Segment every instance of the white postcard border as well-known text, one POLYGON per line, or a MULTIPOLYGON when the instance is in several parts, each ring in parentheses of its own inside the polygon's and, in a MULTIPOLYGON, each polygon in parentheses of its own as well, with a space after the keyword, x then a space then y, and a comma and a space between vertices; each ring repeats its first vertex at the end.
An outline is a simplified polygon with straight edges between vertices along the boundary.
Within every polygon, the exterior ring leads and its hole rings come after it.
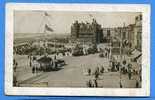
POLYGON ((34 3, 9 3, 7 4, 6 5, 6 14, 5 19, 6 17, 5 28, 5 94, 8 95, 40 95, 45 96, 49 95, 60 96, 149 96, 150 94, 150 5, 144 4, 55 4, 51 3, 53 4, 46 3, 48 4, 34 3), (21 11, 25 10, 30 11, 28 10, 49 11, 89 11, 110 12, 142 12, 143 16, 142 39, 142 54, 143 52, 142 59, 142 88, 113 88, 62 88, 49 87, 47 88, 25 87, 13 87, 13 66, 12 68, 13 62, 13 30, 14 26, 13 21, 13 14, 15 10, 19 10, 21 11))

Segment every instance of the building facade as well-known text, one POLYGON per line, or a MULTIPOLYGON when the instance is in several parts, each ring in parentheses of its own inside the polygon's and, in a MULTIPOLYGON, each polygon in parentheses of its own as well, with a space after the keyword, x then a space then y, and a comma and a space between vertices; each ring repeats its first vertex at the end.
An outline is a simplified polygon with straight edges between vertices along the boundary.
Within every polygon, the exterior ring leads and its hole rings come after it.
POLYGON ((101 43, 103 40, 103 34, 101 25, 98 24, 94 18, 92 22, 92 23, 85 22, 87 23, 82 22, 80 23, 77 21, 74 22, 71 27, 71 38, 73 41, 74 42, 90 43, 97 44, 101 43))
POLYGON ((109 43, 110 42, 110 38, 115 36, 116 34, 115 35, 116 31, 115 33, 115 28, 103 28, 103 41, 109 43))
POLYGON ((142 47, 142 15, 141 14, 135 17, 135 23, 133 24, 128 25, 129 32, 128 35, 129 33, 128 37, 129 35, 128 40, 131 44, 131 48, 134 49, 136 49, 140 51, 141 51, 142 47))
POLYGON ((124 26, 120 27, 110 28, 103 28, 103 32, 104 36, 103 34, 104 39, 106 39, 111 40, 107 42, 111 42, 112 46, 112 53, 118 53, 120 49, 119 48, 119 46, 121 46, 120 48, 122 48, 122 49, 121 53, 124 54, 125 54, 129 51, 131 51, 135 49, 139 50, 140 52, 142 49, 142 16, 141 14, 135 17, 135 23, 127 25, 126 27, 124 23, 124 26), (115 44, 119 44, 120 43, 121 45, 112 45, 115 44))
POLYGON ((139 16, 136 16, 135 21, 134 34, 134 38, 135 36, 134 42, 136 49, 139 49, 137 50, 142 51, 142 15, 137 15, 139 16))

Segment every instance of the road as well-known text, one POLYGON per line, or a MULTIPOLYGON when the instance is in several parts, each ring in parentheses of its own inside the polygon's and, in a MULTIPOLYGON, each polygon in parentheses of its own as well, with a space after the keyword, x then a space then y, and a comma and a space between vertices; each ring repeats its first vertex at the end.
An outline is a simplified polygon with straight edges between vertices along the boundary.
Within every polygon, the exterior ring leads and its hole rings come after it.
MULTIPOLYGON (((98 81, 99 87, 110 88, 119 88, 120 86, 120 73, 118 72, 108 72, 107 70, 109 67, 109 62, 108 58, 101 58, 97 55, 100 55, 96 53, 97 54, 93 54, 84 56, 75 57, 71 56, 67 56, 63 57, 67 65, 66 65, 61 69, 57 71, 46 72, 42 73, 42 72, 37 75, 32 74, 31 72, 31 68, 29 67, 28 66, 28 61, 26 56, 21 59, 20 57, 17 57, 19 62, 20 67, 22 67, 24 71, 23 71, 19 71, 18 76, 19 77, 21 77, 17 79, 22 79, 27 76, 31 77, 26 79, 25 84, 27 83, 29 84, 44 83, 48 83, 48 87, 86 87, 86 81, 90 80, 88 79, 93 79, 93 75, 90 76, 86 75, 86 72, 87 68, 91 68, 92 71, 94 71, 96 67, 104 66, 106 72, 99 76, 99 80, 98 81), (25 62, 24 64, 22 60, 26 61, 25 62), (23 72, 24 72, 26 73, 24 74, 23 72)), ((131 81, 128 79, 128 75, 121 75, 121 80, 123 87, 128 88, 134 88, 136 85, 136 81, 138 77, 139 76, 133 76, 131 81)))

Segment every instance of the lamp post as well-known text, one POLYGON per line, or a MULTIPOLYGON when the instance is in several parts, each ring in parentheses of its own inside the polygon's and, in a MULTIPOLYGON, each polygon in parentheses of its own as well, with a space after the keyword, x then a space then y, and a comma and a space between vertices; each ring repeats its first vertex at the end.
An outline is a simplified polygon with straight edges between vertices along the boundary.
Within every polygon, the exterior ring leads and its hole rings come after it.
MULTIPOLYGON (((121 29, 120 30, 120 64, 121 62, 122 63, 122 34, 121 29)), ((121 74, 121 68, 120 68, 119 67, 120 75, 120 88, 122 88, 121 77, 122 79, 121 74)), ((123 65, 121 63, 121 66, 122 68, 122 66, 123 65)))

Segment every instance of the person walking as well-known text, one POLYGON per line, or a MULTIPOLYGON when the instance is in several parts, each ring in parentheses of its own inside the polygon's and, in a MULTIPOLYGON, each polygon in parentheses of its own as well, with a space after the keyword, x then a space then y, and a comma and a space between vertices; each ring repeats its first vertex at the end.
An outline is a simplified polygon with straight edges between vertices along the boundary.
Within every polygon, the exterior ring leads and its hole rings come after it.
POLYGON ((98 85, 97 79, 95 79, 93 80, 94 86, 95 87, 96 87, 97 89, 98 85))
POLYGON ((117 71, 121 70, 120 69, 120 62, 117 62, 116 67, 117 71))
POLYGON ((105 67, 101 66, 100 73, 103 74, 104 72, 104 68, 105 67))
POLYGON ((92 69, 88 68, 88 73, 89 77, 91 74, 91 70, 92 69))
POLYGON ((140 83, 142 80, 142 73, 141 75, 142 69, 140 69, 139 71, 139 75, 140 83))
POLYGON ((129 80, 131 80, 132 70, 132 65, 130 64, 128 64, 128 74, 129 80))
POLYGON ((31 68, 32 66, 32 58, 30 54, 29 58, 30 58, 29 62, 30 60, 29 65, 31 68))
POLYGON ((136 88, 139 88, 139 83, 137 79, 136 82, 136 88))
POLYGON ((32 74, 36 73, 35 72, 35 67, 33 65, 32 70, 32 74))
POLYGON ((17 78, 17 73, 15 71, 13 74, 13 86, 17 86, 18 85, 17 78))
POLYGON ((92 87, 92 81, 90 80, 88 80, 86 84, 88 88, 89 87, 92 87))
POLYGON ((32 63, 33 61, 32 66, 32 72, 33 74, 36 73, 36 57, 33 57, 33 59, 32 63))
POLYGON ((128 72, 128 77, 130 81, 132 76, 131 70, 131 68, 128 72))
POLYGON ((123 88, 122 82, 120 80, 120 88, 123 88))
POLYGON ((16 72, 18 66, 18 62, 15 61, 14 70, 16 72))
POLYGON ((95 74, 95 78, 98 79, 99 77, 99 73, 97 71, 95 74))
POLYGON ((95 79, 98 79, 99 75, 99 67, 97 67, 95 71, 95 79))

